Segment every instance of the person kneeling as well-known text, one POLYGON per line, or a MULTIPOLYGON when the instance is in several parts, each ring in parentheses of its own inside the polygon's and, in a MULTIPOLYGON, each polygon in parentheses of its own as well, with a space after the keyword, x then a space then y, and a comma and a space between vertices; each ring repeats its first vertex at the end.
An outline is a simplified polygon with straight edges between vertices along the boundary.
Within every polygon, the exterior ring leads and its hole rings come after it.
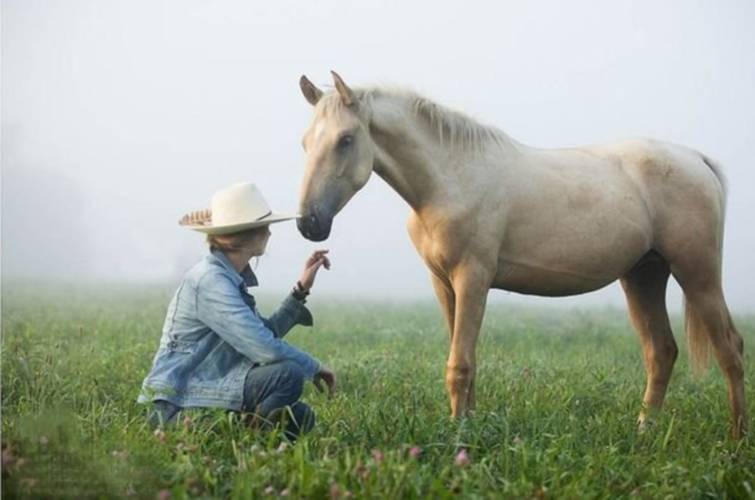
POLYGON ((307 353, 287 343, 282 337, 296 324, 312 326, 312 316, 304 304, 320 267, 330 268, 327 249, 316 251, 306 261, 300 280, 275 312, 268 318, 261 316, 248 289, 259 284, 249 265, 250 258, 263 254, 271 234, 269 225, 296 217, 273 213, 254 183, 238 183, 213 195, 211 209, 188 214, 180 220, 181 225, 207 234, 210 253, 189 270, 183 278, 168 307, 161 338, 150 372, 144 380, 138 402, 153 404, 148 419, 153 427, 173 424, 181 410, 191 408, 217 408, 253 414, 253 421, 271 424, 286 419, 284 431, 291 440, 313 428, 315 419, 313 410, 300 400, 305 380, 312 380, 320 391, 324 382, 331 394, 335 390, 336 376, 332 370, 307 353))

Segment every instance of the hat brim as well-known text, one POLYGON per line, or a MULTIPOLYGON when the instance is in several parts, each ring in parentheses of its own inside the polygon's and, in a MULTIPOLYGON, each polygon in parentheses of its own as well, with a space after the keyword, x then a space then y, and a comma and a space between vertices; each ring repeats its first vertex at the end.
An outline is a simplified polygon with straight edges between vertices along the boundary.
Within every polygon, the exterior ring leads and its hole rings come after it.
POLYGON ((281 222, 298 218, 298 215, 282 214, 272 213, 259 220, 222 226, 204 225, 186 225, 187 228, 210 235, 221 235, 230 234, 258 227, 266 226, 275 223, 281 222))

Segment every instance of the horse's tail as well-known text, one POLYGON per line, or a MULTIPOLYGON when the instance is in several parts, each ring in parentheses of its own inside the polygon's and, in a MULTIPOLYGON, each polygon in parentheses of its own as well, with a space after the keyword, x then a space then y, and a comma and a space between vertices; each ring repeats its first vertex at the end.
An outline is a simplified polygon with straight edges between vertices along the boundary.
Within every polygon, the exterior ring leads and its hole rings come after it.
MULTIPOLYGON (((698 376, 705 372, 709 363, 711 345, 709 336, 701 319, 685 297, 684 303, 685 313, 685 329, 691 365, 694 373, 698 376)), ((718 240, 719 246, 718 263, 720 276, 722 266, 723 240, 727 195, 727 182, 721 165, 705 155, 700 153, 701 159, 712 172, 716 178, 720 195, 720 215, 718 240)), ((728 329, 733 331, 734 327, 729 311, 726 310, 726 318, 728 329)))
MULTIPOLYGON (((727 197, 728 195, 728 183, 722 167, 720 164, 704 154, 699 154, 702 160, 715 176, 718 182, 720 189, 721 197, 720 201, 721 205, 721 236, 723 233, 723 225, 725 217, 727 197)), ((721 237, 721 246, 723 242, 721 237)))
POLYGON ((698 377, 706 371, 709 363, 710 351, 710 340, 707 332, 701 320, 697 315, 688 300, 684 298, 685 318, 685 330, 690 361, 693 373, 698 377))

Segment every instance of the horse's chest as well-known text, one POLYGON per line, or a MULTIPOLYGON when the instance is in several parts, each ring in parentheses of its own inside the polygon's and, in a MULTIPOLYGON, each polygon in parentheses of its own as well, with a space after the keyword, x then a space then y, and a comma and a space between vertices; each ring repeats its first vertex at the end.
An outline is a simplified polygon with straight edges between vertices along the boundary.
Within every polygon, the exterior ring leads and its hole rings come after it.
POLYGON ((458 264, 465 250, 470 246, 462 244, 463 238, 453 238, 454 234, 460 234, 460 230, 449 225, 437 223, 431 224, 421 219, 414 213, 406 224, 412 242, 428 268, 435 274, 439 276, 445 276, 458 264))

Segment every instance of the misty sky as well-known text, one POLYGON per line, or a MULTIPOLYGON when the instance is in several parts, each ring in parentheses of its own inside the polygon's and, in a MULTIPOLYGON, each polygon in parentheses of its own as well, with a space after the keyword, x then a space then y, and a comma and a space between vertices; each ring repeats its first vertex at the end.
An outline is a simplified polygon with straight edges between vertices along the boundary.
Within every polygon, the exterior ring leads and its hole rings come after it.
MULTIPOLYGON (((304 162, 300 141, 312 111, 298 90, 298 77, 305 72, 316 84, 329 85, 329 69, 337 70, 352 86, 387 84, 405 86, 499 128, 521 142, 540 147, 562 147, 644 136, 680 143, 704 152, 724 165, 730 185, 724 264, 726 294, 734 311, 754 310, 755 239, 753 235, 755 160, 755 3, 750 1, 393 2, 113 1, 57 1, 3 0, 2 9, 2 276, 176 284, 182 273, 206 251, 202 236, 178 227, 177 220, 186 211, 206 207, 214 190, 243 179, 256 182, 276 211, 295 211, 304 162)), ((292 223, 275 224, 268 252, 256 268, 264 290, 281 294, 295 282, 306 254, 322 246, 332 249, 333 269, 319 278, 315 293, 388 298, 433 297, 428 274, 409 241, 404 224, 409 207, 375 175, 336 219, 332 238, 321 246, 302 239, 292 223)), ((616 285, 575 299, 530 299, 500 291, 491 291, 491 300, 548 304, 624 304, 620 288, 616 285)), ((673 288, 669 306, 679 308, 679 290, 673 288)))

